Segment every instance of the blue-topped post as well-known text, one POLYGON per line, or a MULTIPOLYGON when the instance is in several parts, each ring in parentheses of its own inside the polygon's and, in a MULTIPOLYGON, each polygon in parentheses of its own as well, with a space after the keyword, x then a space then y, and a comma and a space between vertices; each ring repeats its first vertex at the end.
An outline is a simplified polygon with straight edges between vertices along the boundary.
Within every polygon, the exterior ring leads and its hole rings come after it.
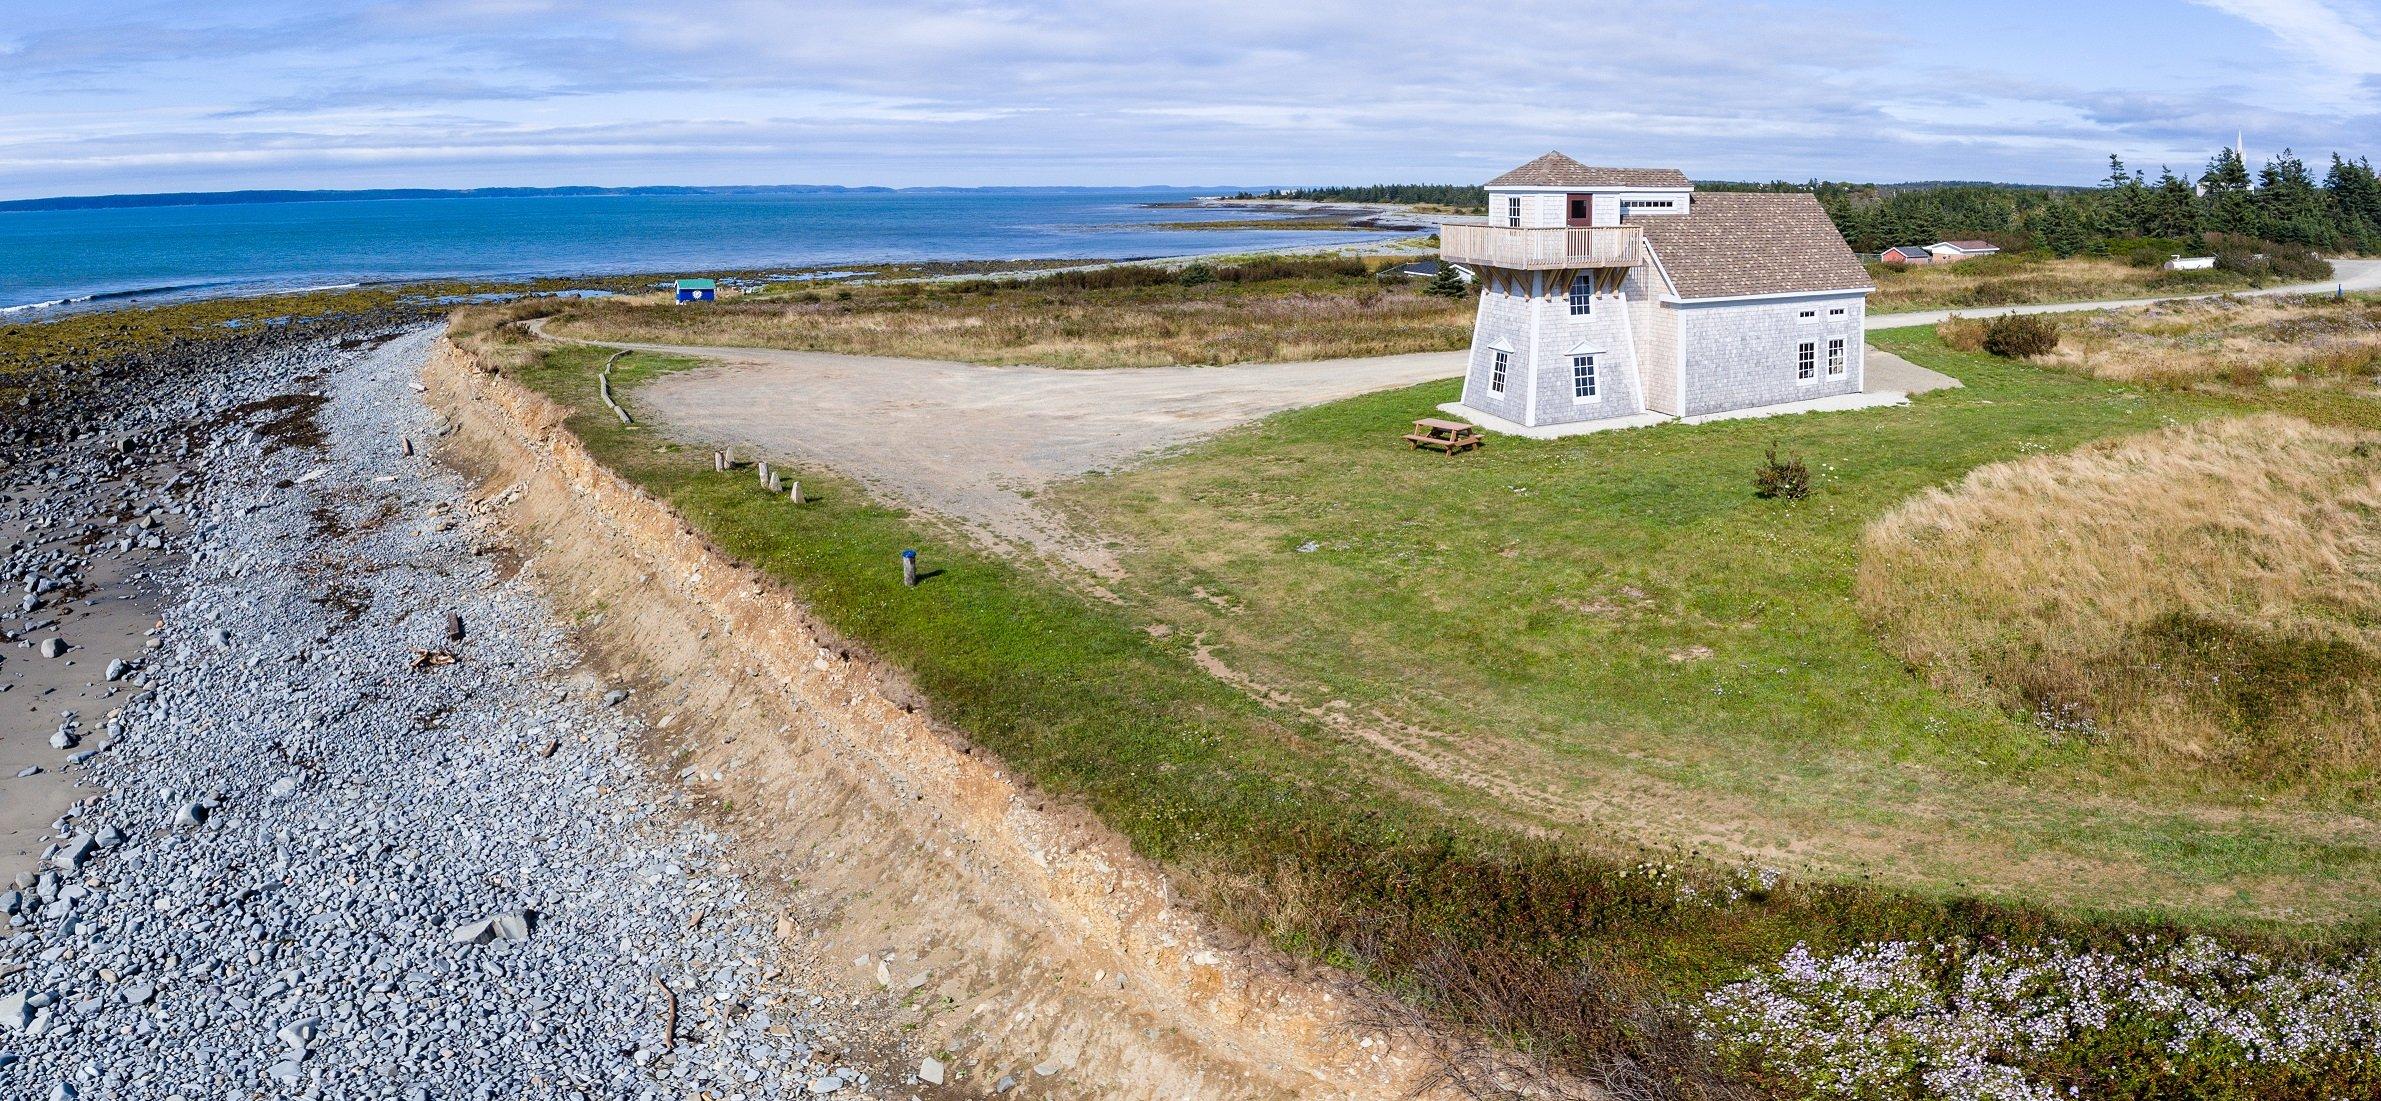
POLYGON ((904 549, 901 553, 903 572, 903 582, 905 586, 913 587, 918 583, 917 558, 917 551, 913 549, 904 549))

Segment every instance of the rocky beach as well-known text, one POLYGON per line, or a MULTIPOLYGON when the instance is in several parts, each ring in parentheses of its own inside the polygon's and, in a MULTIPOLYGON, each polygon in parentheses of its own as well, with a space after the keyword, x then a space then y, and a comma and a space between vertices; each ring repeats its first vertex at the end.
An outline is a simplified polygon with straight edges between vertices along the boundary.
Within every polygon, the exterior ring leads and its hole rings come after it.
POLYGON ((721 837, 682 812, 687 795, 651 780, 633 751, 642 728, 625 692, 577 666, 562 621, 516 576, 517 564, 472 508, 463 480, 429 457, 442 426, 419 398, 418 370, 434 329, 391 315, 217 349, 105 364, 27 396, 0 440, 0 530, 10 596, 0 611, 0 741, 7 936, 0 953, 0 1092, 20 1097, 153 1099, 285 1096, 421 1098, 870 1096, 887 1091, 863 1007, 827 993, 775 937, 784 911, 745 887, 721 837))

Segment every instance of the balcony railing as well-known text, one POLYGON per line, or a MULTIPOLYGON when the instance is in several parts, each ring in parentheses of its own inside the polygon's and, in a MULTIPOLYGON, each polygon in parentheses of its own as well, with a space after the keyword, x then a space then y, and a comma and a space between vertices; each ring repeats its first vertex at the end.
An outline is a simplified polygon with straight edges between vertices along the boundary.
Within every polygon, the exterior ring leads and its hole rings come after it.
POLYGON ((1577 269, 1599 267, 1633 267, 1639 262, 1641 229, 1634 226, 1574 228, 1515 228, 1475 225, 1448 224, 1441 227, 1441 256, 1449 262, 1521 270, 1577 269))

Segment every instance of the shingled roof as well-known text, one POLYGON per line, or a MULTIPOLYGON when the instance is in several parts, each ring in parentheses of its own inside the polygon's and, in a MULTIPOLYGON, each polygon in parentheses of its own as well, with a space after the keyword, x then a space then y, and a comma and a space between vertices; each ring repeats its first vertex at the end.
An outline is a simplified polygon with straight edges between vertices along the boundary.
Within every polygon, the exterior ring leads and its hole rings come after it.
POLYGON ((1813 195, 1789 193, 1697 193, 1687 215, 1635 218, 1628 223, 1641 228, 1680 297, 1690 299, 1817 291, 1874 289, 1868 273, 1813 195))
POLYGON ((1487 187, 1609 187, 1688 188, 1692 185, 1683 173, 1674 169, 1613 168, 1587 166, 1559 152, 1549 152, 1488 182, 1487 187))

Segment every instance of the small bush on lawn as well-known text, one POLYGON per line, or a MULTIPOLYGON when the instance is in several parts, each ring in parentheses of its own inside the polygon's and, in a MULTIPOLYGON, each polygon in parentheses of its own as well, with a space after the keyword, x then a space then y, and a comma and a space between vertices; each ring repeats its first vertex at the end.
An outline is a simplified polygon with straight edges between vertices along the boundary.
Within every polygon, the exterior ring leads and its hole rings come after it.
POLYGON ((1983 349, 1993 355, 2005 358, 2027 358, 2049 354, 2058 348, 2059 336, 2056 324, 2045 316, 2012 314, 1995 318, 1986 325, 1982 342, 1983 349))
POLYGON ((1755 470, 1754 483, 1756 496, 1765 499, 1799 500, 1807 497, 1810 487, 1810 475, 1806 466, 1798 457, 1780 458, 1774 445, 1766 450, 1764 462, 1755 470))
POLYGON ((1938 324, 1936 330, 1938 338, 1948 347, 1965 352, 1977 352, 1983 349, 1986 325, 1981 319, 1969 318, 1954 314, 1938 324))

